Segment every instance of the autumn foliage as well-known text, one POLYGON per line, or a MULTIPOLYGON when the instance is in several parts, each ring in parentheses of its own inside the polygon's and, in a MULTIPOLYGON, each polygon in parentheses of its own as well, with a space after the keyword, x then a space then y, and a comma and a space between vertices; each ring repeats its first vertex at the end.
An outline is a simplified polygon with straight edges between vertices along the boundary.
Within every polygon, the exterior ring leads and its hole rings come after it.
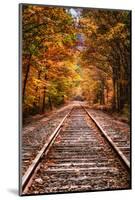
POLYGON ((83 18, 81 19, 81 23, 85 33, 87 47, 83 54, 83 58, 84 64, 88 68, 91 80, 87 77, 93 87, 88 87, 84 85, 84 87, 91 90, 91 94, 95 94, 89 98, 93 98, 94 101, 101 104, 110 104, 113 109, 118 111, 118 112, 122 111, 125 107, 129 108, 130 104, 130 73, 131 69, 130 56, 131 56, 130 51, 130 11, 92 10, 83 10, 83 18))
POLYGON ((131 66, 130 59, 130 12, 126 11, 89 9, 73 9, 76 14, 72 13, 70 8, 49 7, 45 6, 23 5, 22 8, 22 19, 21 23, 22 29, 22 99, 24 116, 31 114, 43 113, 47 110, 74 99, 79 96, 90 104, 95 106, 95 104, 108 106, 112 109, 121 112, 126 109, 126 112, 130 107, 130 71, 131 66))

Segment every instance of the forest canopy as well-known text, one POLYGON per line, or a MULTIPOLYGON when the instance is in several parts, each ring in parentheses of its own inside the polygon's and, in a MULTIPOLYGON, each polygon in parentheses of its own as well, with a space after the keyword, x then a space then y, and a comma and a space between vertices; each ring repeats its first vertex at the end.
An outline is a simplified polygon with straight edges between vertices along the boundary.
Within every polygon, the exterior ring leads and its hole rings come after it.
POLYGON ((113 110, 119 112, 129 112, 130 108, 131 79, 130 81, 131 73, 131 34, 131 11, 93 9, 53 7, 34 5, 23 5, 22 8, 22 94, 23 112, 24 116, 31 114, 43 113, 48 110, 63 104, 68 101, 76 99, 87 100, 90 105, 102 105, 108 107, 113 110))

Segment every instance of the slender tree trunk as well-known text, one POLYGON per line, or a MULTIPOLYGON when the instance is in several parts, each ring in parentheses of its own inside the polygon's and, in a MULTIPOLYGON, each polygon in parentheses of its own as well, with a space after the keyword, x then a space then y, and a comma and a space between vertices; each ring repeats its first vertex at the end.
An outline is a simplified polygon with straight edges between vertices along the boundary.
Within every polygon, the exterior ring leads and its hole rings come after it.
POLYGON ((27 82, 29 76, 30 68, 31 55, 29 55, 28 63, 26 68, 26 72, 24 80, 23 89, 23 103, 24 101, 25 95, 27 82))
POLYGON ((49 96, 49 106, 52 111, 53 108, 52 103, 50 95, 49 96))
POLYGON ((46 91, 46 87, 44 87, 43 100, 42 109, 42 113, 46 112, 45 111, 45 103, 46 91))
POLYGON ((103 105, 105 104, 105 100, 104 91, 104 81, 102 81, 101 84, 101 97, 100 104, 103 105))
POLYGON ((117 84, 117 110, 119 113, 120 109, 120 84, 118 79, 117 84))
MULTIPOLYGON (((46 112, 45 111, 45 103, 46 91, 46 86, 44 86, 43 98, 42 109, 42 113, 46 112)), ((45 80, 47 80, 47 75, 45 73, 45 80)))
MULTIPOLYGON (((36 85, 35 94, 35 99, 33 105, 34 107, 38 108, 39 107, 40 99, 40 93, 38 96, 38 91, 39 87, 37 86, 36 85)), ((41 70, 39 70, 38 73, 38 78, 37 76, 38 80, 40 80, 41 70)))
POLYGON ((124 89, 124 87, 121 82, 120 84, 120 111, 122 111, 126 102, 126 99, 127 91, 125 91, 126 85, 124 89))
MULTIPOLYGON (((40 92, 37 97, 38 107, 38 112, 40 112, 40 92)), ((41 72, 40 70, 38 74, 38 78, 40 81, 41 72)), ((37 93, 39 88, 40 87, 37 87, 37 93)))
POLYGON ((114 110, 116 110, 116 81, 114 77, 113 80, 113 105, 112 105, 114 110))

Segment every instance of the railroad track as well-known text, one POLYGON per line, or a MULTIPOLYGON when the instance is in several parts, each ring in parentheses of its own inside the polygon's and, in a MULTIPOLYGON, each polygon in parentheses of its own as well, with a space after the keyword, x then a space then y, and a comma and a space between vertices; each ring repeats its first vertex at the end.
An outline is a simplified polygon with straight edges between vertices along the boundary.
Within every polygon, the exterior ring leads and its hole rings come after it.
POLYGON ((22 181, 22 189, 21 193, 24 195, 30 194, 51 193, 63 192, 80 191, 102 190, 115 189, 128 189, 131 187, 130 176, 130 164, 129 160, 125 157, 122 151, 117 147, 113 141, 102 128, 94 118, 90 114, 85 107, 79 105, 73 107, 68 114, 64 117, 59 125, 50 137, 47 142, 39 152, 36 157, 33 161, 24 175, 22 181))
POLYGON ((69 111, 71 109, 70 107, 58 112, 53 114, 53 116, 49 118, 48 119, 44 118, 38 121, 34 124, 31 125, 33 126, 29 126, 23 129, 21 137, 21 149, 20 147, 21 152, 21 156, 20 160, 21 166, 21 177, 23 176, 28 168, 31 164, 38 153, 49 138, 51 134, 52 134, 59 124, 69 111))
POLYGON ((96 122, 100 126, 101 123, 101 129, 102 127, 103 131, 107 133, 107 134, 111 139, 115 145, 122 153, 125 158, 126 161, 129 166, 130 166, 131 154, 130 149, 131 138, 130 133, 131 131, 128 125, 128 124, 118 121, 114 119, 107 114, 99 110, 96 111, 91 109, 87 108, 87 111, 91 117, 92 119, 93 117, 96 122))

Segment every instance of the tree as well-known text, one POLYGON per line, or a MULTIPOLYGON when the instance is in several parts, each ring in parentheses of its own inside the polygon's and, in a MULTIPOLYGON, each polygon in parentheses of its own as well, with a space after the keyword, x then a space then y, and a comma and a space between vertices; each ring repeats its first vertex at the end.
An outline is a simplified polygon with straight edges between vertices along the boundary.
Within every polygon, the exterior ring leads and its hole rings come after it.
POLYGON ((55 8, 47 7, 33 6, 27 5, 29 6, 23 6, 22 32, 23 46, 22 50, 23 56, 23 71, 23 107, 25 113, 36 112, 45 112, 45 105, 48 104, 51 110, 53 106, 53 98, 57 95, 57 99, 64 98, 67 90, 66 83, 72 92, 73 83, 74 81, 72 78, 76 73, 75 69, 73 69, 75 57, 77 51, 74 47, 76 40, 76 31, 73 19, 70 13, 66 9, 62 8, 55 8), (61 88, 62 91, 58 93, 56 88, 61 88), (63 80, 59 80, 59 76, 63 76, 63 80), (58 86, 60 81, 63 86, 58 86), (69 85, 69 79, 72 82, 69 85), (68 63, 67 67, 65 65, 68 63))
MULTIPOLYGON (((111 78, 113 83, 113 88, 112 103, 113 109, 117 109, 117 111, 121 111, 126 104, 130 105, 130 11, 120 11, 114 10, 116 11, 104 10, 90 10, 88 9, 83 11, 82 16, 81 23, 83 33, 85 33, 86 43, 85 47, 87 47, 82 57, 86 64, 91 66, 92 65, 95 67, 94 70, 100 70, 103 72, 100 76, 100 80, 102 80, 102 85, 106 85, 107 81, 111 78), (108 79, 104 79, 103 74, 106 74, 107 78, 108 79)), ((103 97, 104 92, 101 92, 103 97)), ((104 101, 101 102, 104 103, 104 101)))

